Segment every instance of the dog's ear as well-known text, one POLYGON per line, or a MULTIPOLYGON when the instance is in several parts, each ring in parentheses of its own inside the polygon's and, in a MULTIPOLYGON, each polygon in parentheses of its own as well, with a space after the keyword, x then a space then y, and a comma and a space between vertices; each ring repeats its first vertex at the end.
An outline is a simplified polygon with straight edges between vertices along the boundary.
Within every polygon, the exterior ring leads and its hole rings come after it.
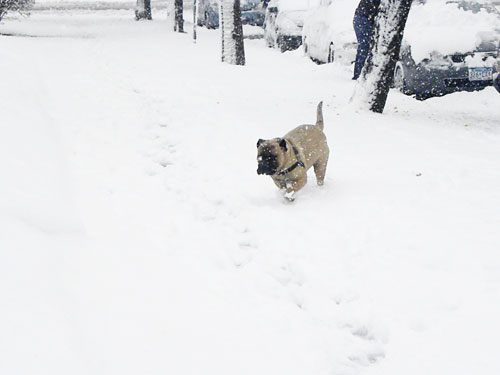
POLYGON ((285 139, 281 139, 279 143, 279 146, 285 151, 287 151, 287 143, 285 139))
POLYGON ((257 147, 258 147, 266 140, 260 139, 259 139, 257 143, 257 147))

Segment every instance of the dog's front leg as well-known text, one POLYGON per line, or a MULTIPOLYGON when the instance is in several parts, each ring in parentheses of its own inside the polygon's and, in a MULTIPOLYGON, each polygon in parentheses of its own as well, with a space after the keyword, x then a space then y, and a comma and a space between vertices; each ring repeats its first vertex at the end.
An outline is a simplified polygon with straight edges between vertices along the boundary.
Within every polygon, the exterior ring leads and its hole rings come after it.
POLYGON ((293 202, 295 198, 294 197, 295 193, 297 192, 305 186, 307 182, 307 175, 304 174, 304 176, 297 180, 287 181, 286 184, 286 189, 284 193, 284 196, 288 201, 293 202))

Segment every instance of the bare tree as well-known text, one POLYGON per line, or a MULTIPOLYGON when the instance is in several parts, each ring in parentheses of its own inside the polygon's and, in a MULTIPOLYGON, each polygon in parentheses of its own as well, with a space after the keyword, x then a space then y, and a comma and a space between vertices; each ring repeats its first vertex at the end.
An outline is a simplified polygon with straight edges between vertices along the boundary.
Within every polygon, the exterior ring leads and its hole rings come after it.
POLYGON ((23 13, 28 11, 34 5, 34 0, 0 0, 0 22, 8 12, 16 12, 23 13))
POLYGON ((393 78, 395 66, 398 60, 405 26, 412 2, 412 0, 382 0, 380 4, 379 12, 375 22, 375 30, 370 50, 359 80, 354 97, 358 101, 361 106, 367 106, 372 112, 382 113, 384 109, 388 94, 393 78))
POLYGON ((245 58, 243 36, 243 32, 241 16, 240 0, 220 0, 220 26, 222 38, 222 61, 235 65, 245 65, 245 58))
POLYGON ((175 0, 175 20, 174 31, 176 31, 182 33, 184 32, 183 8, 183 0, 175 0))
POLYGON ((135 12, 136 20, 144 19, 151 20, 152 20, 151 1, 152 0, 137 0, 137 3, 135 12))

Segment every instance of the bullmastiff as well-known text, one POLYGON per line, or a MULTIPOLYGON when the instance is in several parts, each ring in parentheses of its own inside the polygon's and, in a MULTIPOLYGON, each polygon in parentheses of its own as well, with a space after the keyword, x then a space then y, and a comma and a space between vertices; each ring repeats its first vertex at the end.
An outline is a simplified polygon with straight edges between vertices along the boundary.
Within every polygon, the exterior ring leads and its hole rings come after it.
POLYGON ((281 138, 274 138, 269 140, 259 139, 257 143, 258 154, 257 156, 258 166, 257 173, 271 176, 275 184, 283 191, 285 199, 293 202, 295 193, 305 186, 307 182, 307 171, 313 166, 318 185, 323 185, 329 156, 329 149, 325 135, 323 131, 324 125, 322 110, 322 101, 317 105, 317 119, 315 125, 302 125, 297 127, 281 138))

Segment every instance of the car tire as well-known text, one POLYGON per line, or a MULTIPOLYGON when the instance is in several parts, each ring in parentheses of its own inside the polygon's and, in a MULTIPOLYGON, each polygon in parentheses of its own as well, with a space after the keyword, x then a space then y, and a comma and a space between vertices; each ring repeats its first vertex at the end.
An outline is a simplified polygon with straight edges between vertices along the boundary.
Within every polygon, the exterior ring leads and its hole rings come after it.
POLYGON ((411 93, 408 87, 405 77, 405 72, 403 66, 401 62, 397 62, 394 72, 393 82, 391 86, 392 87, 407 95, 410 95, 411 93))
POLYGON ((277 45, 282 53, 286 52, 288 49, 288 48, 285 42, 285 38, 283 36, 279 35, 278 34, 277 41, 277 45))
POLYGON ((208 18, 208 14, 205 10, 204 15, 204 24, 207 29, 210 29, 211 28, 209 24, 208 18))
POLYGON ((277 48, 278 46, 278 39, 277 30, 271 27, 269 32, 265 31, 265 37, 267 45, 270 48, 277 48))
POLYGON ((327 63, 333 63, 335 59, 335 57, 334 46, 332 42, 329 47, 327 61, 327 63))

